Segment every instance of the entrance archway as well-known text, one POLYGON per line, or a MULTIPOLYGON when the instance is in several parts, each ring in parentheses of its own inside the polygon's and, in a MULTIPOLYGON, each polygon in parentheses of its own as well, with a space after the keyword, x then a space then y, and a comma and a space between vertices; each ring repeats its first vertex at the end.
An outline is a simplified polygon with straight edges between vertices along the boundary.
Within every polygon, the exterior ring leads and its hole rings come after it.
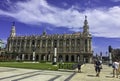
POLYGON ((71 58, 71 62, 74 62, 74 55, 72 55, 71 58))
POLYGON ((26 53, 25 58, 25 60, 28 60, 28 55, 26 53))
POLYGON ((30 57, 30 61, 34 60, 33 59, 33 55, 31 53, 30 57))
POLYGON ((61 55, 59 55, 58 59, 60 62, 63 61, 63 56, 61 55))
POLYGON ((69 60, 69 56, 67 54, 65 57, 66 62, 70 61, 69 60))
POLYGON ((36 55, 35 59, 36 58, 35 60, 38 61, 39 59, 39 55, 36 55))

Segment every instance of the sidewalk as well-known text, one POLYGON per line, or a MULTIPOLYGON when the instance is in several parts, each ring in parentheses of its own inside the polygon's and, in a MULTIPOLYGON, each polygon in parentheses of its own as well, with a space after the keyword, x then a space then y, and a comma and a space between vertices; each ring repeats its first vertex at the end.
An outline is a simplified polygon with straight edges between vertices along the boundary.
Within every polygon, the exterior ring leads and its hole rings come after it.
POLYGON ((100 77, 96 77, 96 73, 94 69, 94 65, 92 64, 85 64, 82 68, 82 72, 81 73, 77 73, 77 68, 76 70, 76 74, 72 77, 70 81, 120 81, 120 76, 119 74, 119 78, 113 78, 112 75, 112 67, 106 66, 108 65, 103 65, 103 69, 101 70, 100 77))

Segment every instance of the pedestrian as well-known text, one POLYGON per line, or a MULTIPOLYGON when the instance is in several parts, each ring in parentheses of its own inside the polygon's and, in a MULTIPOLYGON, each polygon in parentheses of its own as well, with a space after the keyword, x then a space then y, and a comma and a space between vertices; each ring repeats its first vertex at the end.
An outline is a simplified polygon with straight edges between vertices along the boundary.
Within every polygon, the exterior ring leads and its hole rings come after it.
POLYGON ((113 69, 113 76, 114 78, 116 74, 116 78, 118 78, 119 71, 119 67, 120 65, 117 59, 116 58, 112 65, 113 69))
POLYGON ((100 72, 102 68, 102 65, 99 59, 96 59, 94 65, 96 73, 96 76, 99 77, 100 76, 100 72))
POLYGON ((79 62, 77 68, 78 66, 78 72, 81 72, 81 64, 79 62))

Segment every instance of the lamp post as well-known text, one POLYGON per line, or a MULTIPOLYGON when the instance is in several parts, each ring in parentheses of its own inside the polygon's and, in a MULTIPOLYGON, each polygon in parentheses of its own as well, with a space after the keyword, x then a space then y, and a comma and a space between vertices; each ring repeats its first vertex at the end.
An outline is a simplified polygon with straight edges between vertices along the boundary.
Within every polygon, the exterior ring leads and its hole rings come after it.
POLYGON ((106 50, 106 63, 109 64, 108 62, 109 62, 108 52, 106 50))
POLYGON ((32 59, 34 63, 35 59, 35 48, 33 46, 33 59, 32 59))
POLYGON ((100 59, 102 62, 102 52, 100 52, 100 59))
POLYGON ((57 43, 58 42, 54 41, 54 56, 53 65, 56 65, 57 63, 57 58, 56 60, 57 56, 57 43))
POLYGON ((108 48, 109 54, 109 66, 113 65, 112 64, 112 58, 111 51, 112 53, 112 48, 109 44, 108 48))

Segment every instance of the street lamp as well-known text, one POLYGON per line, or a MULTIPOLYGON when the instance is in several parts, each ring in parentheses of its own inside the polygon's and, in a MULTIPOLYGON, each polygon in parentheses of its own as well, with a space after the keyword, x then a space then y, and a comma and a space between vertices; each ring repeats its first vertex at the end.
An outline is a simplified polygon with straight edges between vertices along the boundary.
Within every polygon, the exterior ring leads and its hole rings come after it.
POLYGON ((31 60, 35 61, 35 47, 33 47, 33 59, 31 60))
POLYGON ((56 65, 57 63, 57 58, 56 60, 57 56, 57 41, 55 39, 54 44, 54 56, 53 65, 56 65))
POLYGON ((112 58, 111 51, 112 53, 112 48, 109 44, 108 48, 109 54, 109 66, 113 65, 112 64, 112 58))
POLYGON ((102 52, 100 52, 100 59, 102 62, 102 52))

